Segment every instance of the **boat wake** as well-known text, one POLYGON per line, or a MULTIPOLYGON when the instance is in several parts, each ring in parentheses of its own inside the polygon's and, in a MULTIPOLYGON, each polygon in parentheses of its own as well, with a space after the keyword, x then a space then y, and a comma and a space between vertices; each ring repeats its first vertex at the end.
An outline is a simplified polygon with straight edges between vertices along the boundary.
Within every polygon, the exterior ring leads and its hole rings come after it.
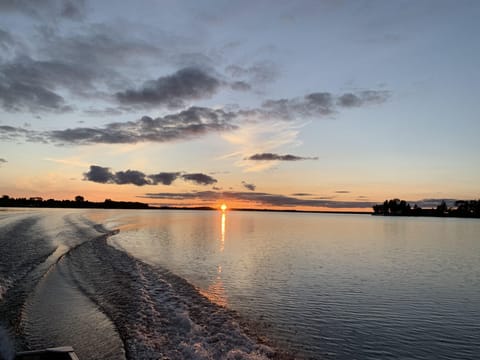
POLYGON ((188 282, 165 269, 148 265, 107 244, 107 236, 102 236, 93 241, 86 243, 67 254, 66 258, 71 274, 80 289, 101 308, 115 324, 124 342, 128 358, 143 359, 155 359, 166 357, 173 359, 195 358, 200 359, 222 358, 243 359, 261 359, 273 356, 274 351, 267 346, 258 343, 247 336, 240 326, 235 313, 213 303, 203 296, 188 282))
POLYGON ((4 230, 0 238, 0 246, 9 249, 4 267, 0 269, 0 314, 7 322, 6 326, 16 334, 16 350, 29 350, 34 348, 73 345, 84 349, 75 349, 81 358, 176 359, 262 359, 279 357, 276 351, 248 333, 235 312, 211 302, 187 281, 164 268, 147 264, 108 244, 106 239, 118 232, 109 230, 82 217, 80 213, 59 216, 50 214, 26 216, 8 221, 0 218, 0 229, 4 230), (14 263, 18 264, 12 272, 7 269, 14 263), (11 246, 12 238, 18 239, 17 244, 11 246))

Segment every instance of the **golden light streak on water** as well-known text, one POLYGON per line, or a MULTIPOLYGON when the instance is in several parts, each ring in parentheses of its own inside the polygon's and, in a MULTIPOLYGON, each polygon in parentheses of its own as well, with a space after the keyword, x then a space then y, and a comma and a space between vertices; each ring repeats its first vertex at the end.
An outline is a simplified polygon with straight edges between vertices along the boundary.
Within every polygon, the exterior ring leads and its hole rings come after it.
MULTIPOLYGON (((217 268, 217 275, 215 281, 211 284, 204 290, 200 288, 200 293, 206 297, 211 301, 221 306, 227 306, 228 304, 227 298, 222 278, 222 265, 218 263, 217 268)), ((226 215, 225 211, 222 211, 221 218, 221 227, 220 250, 221 254, 224 251, 225 243, 226 215)))

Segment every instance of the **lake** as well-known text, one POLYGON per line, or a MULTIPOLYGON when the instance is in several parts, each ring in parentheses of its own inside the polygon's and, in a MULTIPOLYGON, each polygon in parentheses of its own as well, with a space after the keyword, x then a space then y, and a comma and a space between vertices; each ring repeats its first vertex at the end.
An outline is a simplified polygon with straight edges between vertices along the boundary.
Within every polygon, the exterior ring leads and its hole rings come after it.
MULTIPOLYGON (((339 359, 476 359, 480 351, 480 221, 473 219, 377 217, 366 215, 221 211, 105 210, 50 210, 0 212, 0 244, 6 251, 0 273, 1 312, 11 322, 20 324, 24 346, 56 345, 55 341, 77 341, 81 347, 93 340, 104 358, 155 358, 164 348, 171 358, 200 358, 234 356, 241 358, 272 357, 271 346, 287 350, 298 358, 339 359), (254 333, 265 335, 269 346, 261 344, 237 323, 247 323, 254 333), (53 312, 58 320, 45 330, 45 321, 53 312), (12 236, 29 239, 11 246, 12 236), (90 326, 97 323, 98 337, 90 326), (79 326, 65 332, 72 322, 79 326), (118 234, 108 232, 119 228, 118 234)), ((95 356, 92 352, 84 351, 84 358, 95 356)))

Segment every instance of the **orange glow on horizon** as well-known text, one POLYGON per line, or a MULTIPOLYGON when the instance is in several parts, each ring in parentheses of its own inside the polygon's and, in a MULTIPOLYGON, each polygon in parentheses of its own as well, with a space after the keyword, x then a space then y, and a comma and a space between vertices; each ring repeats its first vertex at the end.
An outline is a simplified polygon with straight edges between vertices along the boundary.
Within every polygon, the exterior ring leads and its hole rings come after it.
POLYGON ((220 207, 220 208, 223 212, 227 210, 227 206, 224 202, 220 207))

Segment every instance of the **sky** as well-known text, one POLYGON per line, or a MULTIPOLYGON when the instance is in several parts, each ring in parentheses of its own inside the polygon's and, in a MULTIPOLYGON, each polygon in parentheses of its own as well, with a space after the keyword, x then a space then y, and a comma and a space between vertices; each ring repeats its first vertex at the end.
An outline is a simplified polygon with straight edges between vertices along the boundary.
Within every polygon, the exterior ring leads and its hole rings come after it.
POLYGON ((152 205, 217 206, 225 201, 230 207, 320 210, 369 210, 373 204, 397 197, 424 206, 445 200, 480 198, 480 124, 478 105, 480 90, 480 2, 476 1, 207 1, 175 1, 141 0, 133 2, 74 0, 0 0, 0 192, 11 196, 71 199, 80 194, 90 201, 116 200, 145 202, 152 205))

